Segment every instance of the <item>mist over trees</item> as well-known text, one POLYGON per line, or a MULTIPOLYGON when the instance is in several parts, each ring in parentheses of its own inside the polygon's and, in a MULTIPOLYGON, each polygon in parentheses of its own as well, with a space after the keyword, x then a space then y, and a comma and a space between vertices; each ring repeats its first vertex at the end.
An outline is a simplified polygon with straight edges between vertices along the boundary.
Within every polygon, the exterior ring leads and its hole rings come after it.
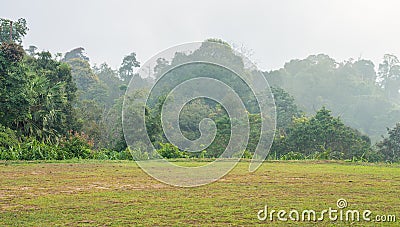
POLYGON ((385 55, 383 63, 380 64, 377 72, 375 66, 371 61, 363 59, 355 60, 351 59, 347 61, 338 63, 327 55, 323 54, 312 55, 305 59, 299 60, 292 60, 284 65, 282 69, 264 73, 271 85, 281 87, 291 94, 299 108, 310 114, 324 106, 332 111, 333 114, 339 116, 348 125, 357 129, 371 137, 375 141, 379 140, 382 135, 386 134, 386 128, 394 126, 400 117, 400 99, 398 99, 400 86, 399 81, 400 72, 398 71, 399 63, 396 57, 392 55, 385 55))
MULTIPOLYGON (((126 90, 131 78, 148 90, 152 78, 140 78, 134 71, 141 66, 134 51, 123 57, 121 66, 115 69, 106 64, 92 65, 82 46, 63 54, 52 54, 46 51, 38 51, 36 46, 22 47, 21 43, 28 30, 25 19, 14 21, 0 18, 0 159, 65 159, 69 158, 132 159, 132 155, 141 155, 140 159, 152 158, 149 154, 135 153, 135 147, 128 147, 123 134, 121 113, 126 90)), ((361 59, 338 62, 323 53, 302 59, 291 60, 278 70, 263 72, 270 85, 274 97, 277 115, 277 124, 274 141, 269 159, 339 159, 369 161, 398 161, 400 152, 398 148, 400 109, 400 62, 396 56, 388 54, 383 57, 383 61, 377 67, 371 60, 361 59)), ((189 67, 168 71, 186 59, 195 59, 211 50, 206 41, 200 48, 192 53, 176 53, 172 60, 158 59, 153 69, 156 78, 162 77, 164 86, 157 94, 152 94, 146 107, 146 127, 152 142, 163 156, 169 158, 195 157, 200 158, 216 158, 223 152, 230 138, 231 121, 224 108, 213 100, 202 98, 191 101, 182 109, 179 126, 184 136, 193 141, 200 136, 199 123, 203 118, 210 118, 216 123, 217 135, 211 145, 200 152, 191 154, 181 151, 167 140, 161 127, 161 107, 169 90, 181 82, 204 74, 229 84, 245 102, 250 123, 250 138, 244 156, 250 159, 257 145, 261 127, 261 117, 259 108, 254 96, 246 85, 228 70, 208 65, 194 64, 189 67)), ((224 53, 214 58, 231 63, 251 77, 252 71, 248 70, 240 57, 234 54, 230 45, 222 40, 209 39, 223 44, 216 53, 224 53)), ((210 86, 203 89, 214 89, 210 86)))

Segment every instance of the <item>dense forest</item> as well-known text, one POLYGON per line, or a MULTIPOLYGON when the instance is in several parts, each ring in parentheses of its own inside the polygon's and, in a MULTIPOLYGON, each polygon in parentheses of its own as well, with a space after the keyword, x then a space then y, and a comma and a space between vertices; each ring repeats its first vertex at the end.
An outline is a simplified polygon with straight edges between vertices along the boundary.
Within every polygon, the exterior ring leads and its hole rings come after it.
MULTIPOLYGON (((122 65, 116 70, 105 63, 99 65, 92 65, 82 46, 63 54, 37 50, 36 46, 23 47, 21 43, 28 30, 25 19, 14 21, 0 18, 0 160, 30 160, 84 158, 103 159, 152 159, 151 153, 143 152, 137 147, 128 147, 124 137, 121 115, 126 91, 131 80, 149 89, 151 78, 141 78, 135 72, 140 66, 134 51, 122 58, 122 65)), ((269 154, 269 159, 334 159, 376 162, 399 162, 400 156, 400 61, 396 56, 388 54, 383 57, 383 61, 376 67, 371 60, 361 59, 338 62, 323 53, 302 59, 291 60, 278 70, 262 72, 271 86, 276 108, 276 130, 273 144, 269 154)), ((206 51, 207 45, 202 45, 197 52, 176 54, 173 60, 158 59, 153 71, 156 77, 168 73, 164 84, 168 84, 161 93, 153 95, 146 107, 146 127, 152 142, 162 156, 166 158, 216 158, 223 152, 230 138, 231 120, 224 109, 217 103, 205 98, 193 100, 182 109, 179 122, 182 134, 192 141, 200 136, 199 123, 204 117, 214 121, 218 130, 216 138, 211 145, 196 153, 184 152, 168 142, 161 127, 161 107, 168 91, 177 84, 194 77, 199 72, 231 84, 245 101, 251 128, 249 142, 242 157, 251 158, 257 145, 260 132, 260 112, 251 93, 227 71, 203 65, 186 68, 184 73, 167 71, 184 59, 194 59, 206 51)), ((234 54, 230 45, 220 39, 209 39, 208 42, 218 42, 226 46, 224 57, 236 62, 237 67, 244 67, 242 59, 234 54)))

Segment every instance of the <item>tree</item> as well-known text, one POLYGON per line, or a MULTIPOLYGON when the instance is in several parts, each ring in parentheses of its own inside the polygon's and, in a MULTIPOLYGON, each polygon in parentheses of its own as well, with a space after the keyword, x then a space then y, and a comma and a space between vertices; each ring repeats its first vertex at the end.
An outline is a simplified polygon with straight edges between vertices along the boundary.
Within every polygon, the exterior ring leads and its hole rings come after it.
POLYGON ((77 58, 82 60, 85 61, 89 61, 89 58, 85 55, 84 51, 86 50, 82 47, 78 47, 80 48, 76 48, 66 53, 64 57, 63 61, 69 61, 69 60, 77 58))
POLYGON ((201 136, 199 128, 199 124, 201 120, 205 118, 209 118, 213 111, 209 106, 205 104, 204 99, 195 99, 185 105, 182 109, 180 113, 179 120, 179 125, 183 135, 190 140, 195 140, 201 136))
POLYGON ((104 125, 105 127, 102 136, 104 138, 102 142, 103 146, 116 151, 121 151, 127 148, 127 145, 124 136, 123 128, 122 123, 122 119, 123 101, 125 100, 121 97, 116 100, 114 104, 108 111, 103 118, 104 125))
POLYGON ((29 87, 30 81, 30 77, 27 69, 22 62, 24 54, 24 50, 20 45, 13 43, 2 43, 0 46, 0 124, 13 129, 19 127, 19 123, 25 119, 30 117, 30 106, 33 101, 29 87))
POLYGON ((36 135, 42 138, 50 138, 54 139, 62 135, 66 135, 69 130, 76 130, 80 127, 77 125, 75 113, 73 107, 76 97, 76 93, 77 89, 72 77, 70 67, 65 63, 56 61, 49 52, 42 52, 37 54, 37 58, 29 57, 26 58, 26 62, 34 76, 31 82, 31 88, 33 101, 31 108, 31 114, 32 118, 27 121, 26 124, 30 128, 34 127, 36 129, 30 134, 34 136, 36 135))
POLYGON ((272 153, 276 152, 279 157, 289 152, 293 152, 300 153, 307 157, 318 158, 323 157, 327 159, 345 159, 360 158, 370 151, 370 141, 368 137, 364 136, 356 130, 353 129, 343 124, 341 120, 332 116, 330 111, 323 107, 323 108, 317 111, 315 115, 309 118, 305 117, 294 118, 293 123, 286 135, 282 135, 276 139, 276 143, 272 149, 272 153))
MULTIPOLYGON (((226 84, 234 90, 236 94, 240 97, 248 112, 250 124, 250 140, 247 148, 249 152, 254 152, 258 143, 258 139, 261 132, 261 119, 259 107, 255 96, 247 84, 233 72, 238 72, 252 81, 254 73, 253 68, 245 67, 245 63, 242 57, 238 56, 230 45, 223 41, 215 39, 213 39, 204 41, 199 48, 190 53, 182 52, 176 52, 172 59, 157 59, 157 64, 153 69, 155 78, 159 79, 154 88, 147 102, 147 113, 149 113, 150 123, 146 122, 148 131, 163 133, 159 128, 160 123, 159 98, 167 95, 176 86, 190 79, 201 77, 206 77, 218 80, 226 84), (187 61, 197 62, 205 56, 215 62, 232 66, 232 70, 217 65, 198 62, 193 64, 186 64, 181 67, 176 67, 187 61), (209 42, 215 42, 222 45, 213 45, 209 42), (173 68, 175 69, 170 71, 167 70, 173 68), (164 74, 162 78, 159 77, 164 74)), ((246 124, 238 119, 230 119, 226 111, 216 102, 210 99, 202 98, 203 99, 194 100, 185 105, 180 113, 179 120, 180 128, 184 136, 190 140, 198 139, 200 135, 199 126, 200 120, 207 118, 212 119, 215 123, 217 128, 216 137, 207 149, 206 157, 217 157, 224 152, 230 140, 231 132, 231 124, 246 124)), ((287 106, 292 100, 284 95, 282 91, 277 89, 279 99, 282 109, 282 113, 288 111, 285 117, 291 119, 291 113, 293 106, 287 106)), ((149 133, 154 144, 166 138, 156 133, 149 133)), ((201 87, 202 92, 217 91, 215 84, 201 87)), ((232 94, 224 94, 220 94, 224 99, 228 100, 232 98, 232 94)), ((240 108, 238 105, 230 108, 240 108)))
POLYGON ((72 105, 75 98, 76 87, 72 80, 70 68, 66 64, 55 61, 49 52, 38 53, 36 58, 25 55, 24 51, 20 45, 13 43, 2 43, 0 46, 0 101, 1 101, 0 112, 1 118, 0 123, 7 127, 17 131, 20 135, 35 137, 42 140, 55 140, 60 136, 65 135, 69 129, 76 129, 74 124, 75 120, 72 105))
POLYGON ((399 59, 395 56, 390 54, 385 54, 384 57, 383 63, 379 64, 378 77, 381 86, 385 91, 386 94, 389 99, 397 100, 399 98, 400 80, 400 63, 399 59))
POLYGON ((29 55, 33 57, 34 56, 36 55, 36 51, 38 48, 36 46, 30 45, 27 50, 26 48, 25 50, 29 55))
POLYGON ((383 159, 386 161, 392 162, 396 162, 400 161, 400 123, 397 123, 394 128, 391 129, 387 128, 388 134, 389 136, 385 138, 377 144, 378 151, 382 156, 383 154, 383 159))
POLYGON ((84 100, 77 103, 77 107, 79 111, 77 114, 77 118, 81 126, 80 131, 89 136, 94 142, 95 148, 100 148, 100 146, 106 147, 107 144, 101 139, 105 138, 101 135, 107 130, 103 123, 103 108, 94 100, 84 100))
POLYGON ((158 78, 170 68, 169 62, 165 59, 164 58, 160 58, 156 60, 156 64, 157 63, 155 67, 154 68, 154 73, 156 77, 157 78, 158 78))
POLYGON ((121 79, 126 82, 129 82, 130 80, 133 76, 134 72, 134 68, 139 67, 140 67, 140 61, 139 63, 136 59, 136 53, 132 52, 132 53, 128 55, 123 58, 123 61, 119 69, 119 74, 121 79))
POLYGON ((104 63, 97 67, 93 67, 93 71, 98 77, 101 84, 104 85, 104 89, 105 89, 107 94, 104 98, 105 103, 101 103, 103 104, 108 108, 112 107, 116 99, 117 99, 123 95, 125 90, 120 87, 127 86, 126 83, 119 78, 117 70, 112 69, 112 68, 105 63, 104 63))
POLYGON ((80 94, 80 99, 88 99, 87 94, 88 91, 97 83, 98 83, 98 78, 94 73, 91 68, 88 62, 83 60, 79 58, 74 58, 69 60, 65 63, 68 63, 71 67, 71 69, 72 77, 75 82, 80 94))
POLYGON ((373 83, 377 82, 376 81, 377 77, 374 67, 375 69, 375 66, 373 62, 369 60, 361 59, 352 64, 352 68, 355 70, 356 74, 363 82, 365 81, 373 83))
POLYGON ((284 131, 288 129, 291 124, 294 117, 300 117, 301 113, 298 108, 293 97, 283 89, 278 87, 272 87, 271 89, 274 96, 275 103, 277 115, 277 126, 276 128, 281 131, 283 130, 284 131))
MULTIPOLYGON (((291 60, 281 69, 269 72, 263 72, 271 85, 282 88, 294 97, 296 105, 307 114, 312 114, 323 106, 327 107, 336 115, 340 115, 344 123, 365 133, 375 141, 379 140, 380 136, 386 132, 386 127, 395 124, 400 117, 399 111, 400 109, 398 98, 388 98, 388 92, 383 89, 381 84, 377 84, 377 74, 374 69, 374 65, 370 60, 360 59, 356 61, 350 60, 338 63, 327 55, 320 54, 318 55, 312 55, 304 59, 291 60)), ((393 65, 396 60, 388 56, 385 65, 393 65)), ((378 76, 386 75, 389 70, 382 66, 378 76)), ((395 88, 397 82, 390 80, 386 80, 389 84, 395 88)), ((396 89, 391 89, 391 94, 397 94, 396 89)), ((391 70, 393 75, 396 70, 391 70)))
POLYGON ((0 19, 0 44, 4 42, 15 42, 21 45, 22 39, 26 34, 29 29, 28 28, 26 24, 26 20, 23 18, 21 18, 16 21, 12 21, 7 19, 1 18, 0 19))

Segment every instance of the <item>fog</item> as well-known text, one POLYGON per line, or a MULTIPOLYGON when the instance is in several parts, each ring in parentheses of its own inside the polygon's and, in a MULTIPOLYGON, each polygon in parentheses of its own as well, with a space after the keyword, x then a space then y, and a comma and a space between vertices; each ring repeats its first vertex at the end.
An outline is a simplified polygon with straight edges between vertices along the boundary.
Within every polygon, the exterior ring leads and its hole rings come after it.
POLYGON ((234 44, 239 47, 244 47, 261 69, 268 70, 280 68, 285 62, 295 58, 304 58, 311 54, 325 53, 339 61, 351 58, 359 58, 372 59, 377 66, 385 53, 400 55, 398 43, 400 39, 400 15, 398 11, 400 2, 395 0, 379 1, 366 0, 352 1, 345 0, 331 1, 306 0, 298 1, 226 1, 178 1, 79 1, 75 0, 63 1, 40 0, 36 1, 2 1, 0 3, 0 16, 14 20, 22 17, 26 18, 30 30, 24 40, 24 46, 35 45, 41 50, 48 50, 53 53, 65 52, 76 47, 84 47, 93 64, 106 62, 115 68, 119 65, 123 57, 133 51, 137 53, 138 58, 142 63, 155 54, 171 46, 187 42, 198 41, 213 37, 220 38, 234 44))

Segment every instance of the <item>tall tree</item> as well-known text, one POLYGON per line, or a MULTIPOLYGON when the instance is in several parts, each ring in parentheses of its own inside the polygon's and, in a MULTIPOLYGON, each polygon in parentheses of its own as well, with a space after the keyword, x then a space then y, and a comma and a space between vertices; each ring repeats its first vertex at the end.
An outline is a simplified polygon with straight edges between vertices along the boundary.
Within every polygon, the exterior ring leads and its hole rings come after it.
POLYGON ((362 135, 356 130, 344 125, 342 121, 337 117, 333 117, 330 111, 323 107, 323 108, 317 111, 315 115, 309 118, 305 117, 294 118, 293 124, 288 131, 287 135, 279 137, 271 152, 276 152, 278 156, 292 151, 300 153, 306 156, 320 157, 322 154, 327 159, 350 159, 354 157, 358 158, 370 151, 370 142, 368 137, 362 135), (277 144, 283 144, 283 146, 277 146, 277 144))
POLYGON ((132 52, 132 53, 128 55, 123 58, 123 61, 119 69, 119 74, 122 80, 128 82, 130 81, 134 74, 134 68, 139 67, 140 67, 140 61, 139 63, 136 59, 136 53, 132 52))
POLYGON ((107 92, 106 96, 104 99, 105 103, 102 103, 108 108, 109 108, 113 106, 116 99, 117 99, 123 95, 127 86, 126 82, 122 81, 119 77, 117 70, 112 69, 110 66, 105 63, 104 63, 97 67, 93 67, 93 69, 94 73, 98 76, 100 83, 103 84, 107 92))
POLYGON ((1 124, 15 130, 24 135, 36 137, 40 139, 49 140, 55 139, 61 135, 65 135, 67 131, 74 128, 75 119, 72 104, 75 98, 76 87, 72 80, 70 68, 65 63, 61 63, 53 59, 50 53, 46 52, 38 53, 36 58, 25 55, 24 51, 19 44, 5 42, 0 45, 0 89, 1 103, 0 108, 1 120, 1 124))
POLYGON ((25 51, 26 51, 28 55, 33 56, 37 55, 36 54, 36 52, 38 48, 36 46, 32 45, 30 45, 27 50, 26 48, 25 51))
POLYGON ((400 123, 398 123, 391 129, 387 128, 388 132, 388 137, 386 137, 381 141, 377 144, 378 149, 379 153, 383 156, 384 161, 396 162, 400 161, 400 123))
POLYGON ((0 18, 0 43, 7 42, 15 42, 20 44, 22 42, 22 38, 27 34, 28 28, 26 24, 26 20, 23 18, 18 19, 17 21, 13 21, 8 19, 2 18, 0 18))
POLYGON ((293 97, 287 92, 283 89, 278 87, 272 87, 271 89, 274 96, 275 103, 277 115, 277 129, 283 131, 287 130, 290 126, 294 117, 300 117, 301 113, 301 112, 298 108, 293 97))
POLYGON ((395 56, 390 54, 386 54, 384 57, 383 61, 384 62, 379 65, 379 69, 378 74, 381 87, 384 89, 386 94, 388 98, 394 100, 398 100, 400 93, 399 94, 400 84, 400 63, 399 59, 395 56))
POLYGON ((77 58, 80 59, 84 61, 89 61, 89 57, 87 57, 85 53, 85 49, 82 47, 78 47, 80 48, 76 48, 66 53, 64 57, 63 61, 70 61, 68 60, 73 59, 77 58))
POLYGON ((0 44, 0 124, 1 124, 7 127, 14 128, 19 127, 19 123, 30 116, 30 107, 33 100, 29 89, 30 77, 27 69, 22 62, 24 55, 24 50, 19 44, 5 42, 5 43, 0 44))

